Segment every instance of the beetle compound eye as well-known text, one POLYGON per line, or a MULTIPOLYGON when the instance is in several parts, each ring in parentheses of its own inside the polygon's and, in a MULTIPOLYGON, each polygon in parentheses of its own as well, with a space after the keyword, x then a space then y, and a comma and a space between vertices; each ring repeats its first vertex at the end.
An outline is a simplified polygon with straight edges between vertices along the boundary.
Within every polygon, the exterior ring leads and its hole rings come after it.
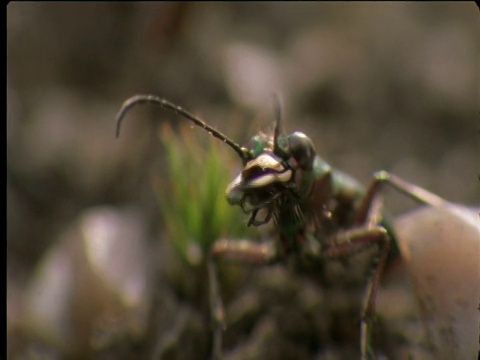
POLYGON ((315 151, 313 143, 310 138, 301 132, 296 132, 288 136, 288 145, 290 152, 297 162, 302 170, 311 170, 313 167, 313 162, 315 158, 315 151))

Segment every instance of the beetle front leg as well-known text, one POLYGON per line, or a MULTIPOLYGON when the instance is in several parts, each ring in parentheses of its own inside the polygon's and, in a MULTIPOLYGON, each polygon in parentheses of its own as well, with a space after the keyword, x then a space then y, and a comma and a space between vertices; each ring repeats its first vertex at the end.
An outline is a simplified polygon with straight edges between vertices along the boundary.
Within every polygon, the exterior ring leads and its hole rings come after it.
POLYGON ((271 264, 278 261, 278 251, 276 245, 273 241, 262 243, 258 243, 247 240, 237 240, 223 239, 216 242, 213 246, 213 257, 216 259, 226 259, 245 263, 261 265, 271 264))
POLYGON ((216 261, 219 259, 225 259, 237 261, 243 263, 247 263, 261 265, 274 263, 278 261, 278 252, 274 242, 263 243, 259 244, 248 240, 241 240, 224 239, 217 241, 214 245, 208 260, 209 280, 209 285, 210 289, 209 293, 210 305, 214 329, 213 342, 213 360, 220 360, 222 357, 222 334, 225 327, 225 314, 219 287, 216 261))
POLYGON ((208 261, 209 289, 209 297, 210 313, 212 318, 213 334, 212 350, 213 360, 220 360, 222 357, 222 335, 225 325, 225 321, 224 310, 220 294, 218 282, 218 276, 216 264, 212 254, 210 254, 208 261))

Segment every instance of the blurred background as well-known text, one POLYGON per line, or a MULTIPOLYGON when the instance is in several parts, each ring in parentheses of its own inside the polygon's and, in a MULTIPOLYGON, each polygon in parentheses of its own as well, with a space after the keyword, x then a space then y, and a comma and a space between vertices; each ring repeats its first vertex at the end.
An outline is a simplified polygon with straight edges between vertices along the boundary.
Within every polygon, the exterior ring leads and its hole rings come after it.
MULTIPOLYGON (((480 25, 478 7, 472 2, 310 3, 144 2, 29 3, 11 2, 7 8, 7 290, 8 350, 10 359, 51 358, 117 358, 206 359, 210 351, 210 327, 205 302, 206 284, 175 286, 179 275, 184 283, 201 276, 176 258, 165 233, 165 203, 175 218, 175 206, 155 194, 152 177, 168 182, 170 172, 161 123, 172 125, 174 132, 189 133, 179 140, 203 138, 201 146, 215 141, 198 128, 179 129, 186 120, 152 106, 135 109, 124 122, 120 139, 115 139, 115 115, 125 98, 138 93, 154 93, 188 109, 243 145, 258 131, 272 128, 272 92, 281 93, 286 131, 302 130, 313 139, 318 153, 334 167, 346 171, 367 186, 375 170, 388 170, 451 201, 466 204, 478 204, 480 192, 478 140, 480 25)), ((226 334, 225 348, 228 359, 263 358, 248 352, 256 341, 264 341, 273 331, 252 291, 227 291, 226 303, 243 296, 241 314, 252 321, 239 320, 238 333, 226 334)), ((320 334, 306 340, 292 340, 291 346, 277 353, 265 352, 270 358, 325 359, 351 358, 344 345, 357 336, 337 329, 335 338, 327 327, 319 329, 318 324, 306 329, 284 331, 294 338, 313 329, 320 334)), ((395 331, 379 345, 381 353, 393 359, 406 353, 428 359, 428 353, 405 344, 420 331, 415 328, 409 336, 395 331)), ((394 216, 409 210, 416 204, 389 191, 385 203, 394 216)), ((234 153, 219 146, 212 151, 225 152, 223 179, 228 184, 240 164, 234 153)), ((275 275, 286 293, 286 305, 298 290, 286 274, 275 275)), ((314 289, 303 283, 304 296, 297 300, 304 305, 323 301, 323 294, 311 295, 314 289)), ((256 284, 261 287, 273 274, 257 274, 256 284)), ((279 305, 275 320, 290 313, 279 305)), ((189 173, 191 185, 201 187, 200 180, 189 173)), ((176 226, 182 227, 183 214, 178 214, 176 226)), ((247 276, 232 271, 239 282, 247 276)))

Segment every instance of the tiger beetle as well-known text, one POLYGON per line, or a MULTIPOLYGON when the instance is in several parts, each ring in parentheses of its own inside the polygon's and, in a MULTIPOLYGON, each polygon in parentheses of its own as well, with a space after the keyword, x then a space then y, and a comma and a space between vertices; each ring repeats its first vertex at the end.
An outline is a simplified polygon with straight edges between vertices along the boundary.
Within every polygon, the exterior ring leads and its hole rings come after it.
POLYGON ((375 302, 382 272, 385 266, 390 244, 395 238, 392 228, 383 217, 380 191, 384 183, 425 205, 442 206, 447 202, 440 197, 385 171, 376 172, 366 190, 354 179, 344 173, 334 169, 316 153, 312 140, 302 132, 283 133, 279 98, 275 95, 275 127, 272 135, 260 133, 252 137, 249 148, 241 146, 222 133, 181 107, 155 95, 136 95, 126 100, 116 116, 117 126, 115 136, 119 136, 122 121, 129 110, 139 104, 156 104, 189 120, 234 150, 242 161, 243 169, 228 186, 225 193, 228 202, 241 208, 249 217, 248 226, 259 226, 273 222, 278 237, 270 241, 259 243, 248 240, 238 240, 222 239, 213 244, 209 258, 209 277, 211 313, 214 323, 213 346, 213 358, 221 359, 222 336, 225 320, 218 284, 216 266, 217 260, 226 259, 253 264, 270 264, 292 262, 301 267, 314 265, 329 259, 341 259, 372 247, 377 246, 377 257, 373 263, 374 272, 366 288, 360 322, 360 352, 362 360, 373 358, 373 353, 369 346, 371 323, 375 313, 375 302))

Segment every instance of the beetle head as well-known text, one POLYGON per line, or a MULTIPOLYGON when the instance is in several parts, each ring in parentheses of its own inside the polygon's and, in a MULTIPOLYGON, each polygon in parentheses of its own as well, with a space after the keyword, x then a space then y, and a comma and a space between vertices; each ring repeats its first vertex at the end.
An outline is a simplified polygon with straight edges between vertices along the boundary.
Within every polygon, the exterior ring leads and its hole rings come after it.
POLYGON ((277 213, 281 206, 296 206, 309 189, 313 178, 313 164, 315 157, 315 150, 312 141, 303 132, 295 132, 289 135, 284 135, 281 126, 279 112, 273 136, 269 137, 263 134, 254 136, 248 149, 251 159, 245 162, 243 170, 238 175, 229 185, 226 190, 226 197, 230 204, 240 206, 245 213, 250 215, 249 225, 259 226, 268 222, 277 213))

